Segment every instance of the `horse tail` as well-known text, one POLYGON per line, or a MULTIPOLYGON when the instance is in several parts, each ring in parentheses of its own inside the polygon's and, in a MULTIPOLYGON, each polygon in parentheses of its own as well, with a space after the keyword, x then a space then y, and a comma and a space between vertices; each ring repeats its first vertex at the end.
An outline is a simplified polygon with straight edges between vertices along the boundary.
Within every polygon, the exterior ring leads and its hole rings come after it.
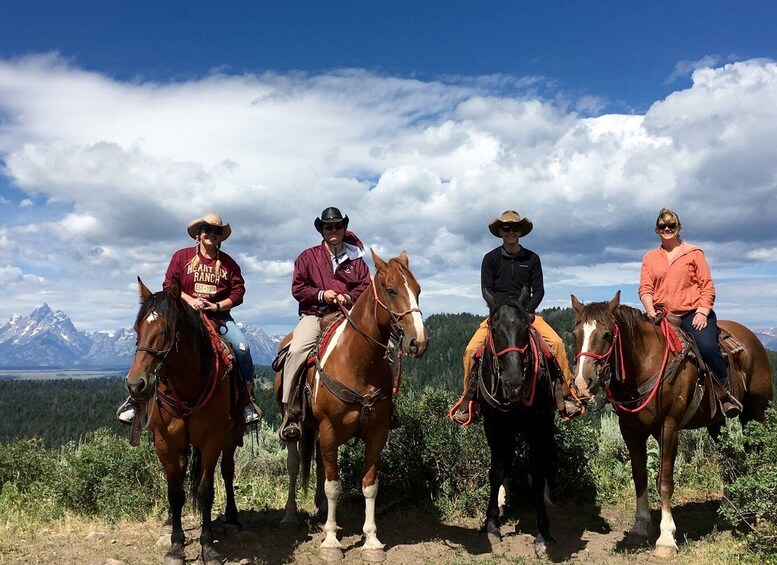
POLYGON ((303 425, 301 437, 299 441, 299 446, 301 455, 300 462, 300 467, 303 491, 307 491, 311 472, 312 462, 315 450, 316 440, 316 431, 303 425))
POLYGON ((202 455, 200 449, 193 446, 189 462, 189 491, 193 509, 198 512, 200 508, 198 493, 201 478, 202 460, 202 455))

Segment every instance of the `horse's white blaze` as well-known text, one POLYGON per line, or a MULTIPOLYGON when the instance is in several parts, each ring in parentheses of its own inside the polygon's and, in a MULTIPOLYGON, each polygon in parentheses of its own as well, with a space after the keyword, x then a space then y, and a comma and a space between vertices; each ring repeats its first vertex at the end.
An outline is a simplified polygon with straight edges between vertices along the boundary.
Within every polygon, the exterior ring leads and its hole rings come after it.
MULTIPOLYGON (((422 317, 420 312, 416 311, 411 313, 412 318, 416 334, 416 339, 421 342, 426 342, 425 333, 425 329, 422 317)), ((411 290, 405 274, 401 273, 405 282, 405 288, 407 293, 410 306, 410 309, 420 309, 415 295, 411 290)))
POLYGON ((145 321, 148 323, 151 323, 158 319, 159 317, 158 313, 156 311, 152 311, 147 317, 145 321))
POLYGON ((336 519, 336 508, 338 499, 341 493, 341 482, 338 480, 331 481, 327 480, 324 485, 324 490, 328 503, 328 507, 327 520, 323 528, 326 536, 320 547, 329 548, 341 548, 341 545, 336 535, 337 528, 336 519))
MULTIPOLYGON (((577 361, 575 381, 575 384, 579 391, 584 394, 588 392, 588 388, 585 382, 583 369, 585 364, 592 361, 592 359, 586 356, 580 356, 577 361)), ((591 345, 591 337, 596 328, 596 321, 588 321, 583 326, 583 343, 581 349, 581 353, 585 352, 589 352, 591 345)))
POLYGON ((383 549, 384 546, 377 537, 377 527, 375 521, 375 503, 378 490, 378 480, 374 484, 363 488, 363 494, 365 498, 365 520, 363 530, 365 537, 364 549, 383 549))
MULTIPOLYGON (((320 362, 321 367, 324 368, 327 360, 336 347, 347 325, 346 323, 341 323, 335 330, 327 346, 323 356, 320 362)), ((313 392, 313 401, 315 402, 320 386, 320 379, 319 372, 315 371, 315 380, 313 392)))

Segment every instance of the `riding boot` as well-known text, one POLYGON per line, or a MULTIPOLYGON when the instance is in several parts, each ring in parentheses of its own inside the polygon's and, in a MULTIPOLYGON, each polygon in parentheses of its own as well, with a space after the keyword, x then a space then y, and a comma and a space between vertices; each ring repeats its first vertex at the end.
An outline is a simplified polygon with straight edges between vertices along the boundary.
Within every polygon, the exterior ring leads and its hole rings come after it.
POLYGON ((299 412, 294 407, 290 407, 289 403, 282 403, 282 422, 279 428, 279 436, 282 441, 289 443, 298 441, 301 435, 301 427, 299 421, 299 412))
POLYGON ((396 404, 392 398, 391 408, 389 418, 389 430, 393 430, 401 427, 401 423, 399 417, 398 410, 396 404))
POLYGON ((722 381, 714 377, 715 384, 714 388, 719 403, 722 408, 723 412, 727 418, 733 418, 739 415, 743 408, 741 403, 733 396, 729 390, 728 380, 722 381))
POLYGON ((463 395, 450 411, 449 417, 454 423, 465 426, 472 424, 479 420, 479 408, 478 403, 474 400, 477 390, 477 384, 479 376, 479 366, 480 362, 479 359, 473 367, 468 379, 466 388, 463 395))

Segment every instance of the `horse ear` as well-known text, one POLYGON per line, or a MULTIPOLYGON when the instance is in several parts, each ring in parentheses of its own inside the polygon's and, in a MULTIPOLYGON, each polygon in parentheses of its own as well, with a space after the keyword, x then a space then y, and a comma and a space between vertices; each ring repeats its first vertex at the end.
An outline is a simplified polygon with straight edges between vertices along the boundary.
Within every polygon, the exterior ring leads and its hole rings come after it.
POLYGON ((370 251, 377 270, 381 270, 386 268, 386 262, 381 259, 371 247, 370 251))
POLYGON ((139 288, 140 302, 142 303, 152 295, 152 293, 145 285, 142 281, 138 275, 137 279, 139 288))
POLYGON ((178 277, 173 277, 171 283, 166 290, 168 294, 172 296, 176 300, 180 299, 181 294, 181 288, 180 281, 178 277))
POLYGON ((531 296, 530 290, 528 286, 524 285, 522 289, 521 293, 519 297, 519 303, 525 308, 531 296))
POLYGON ((406 268, 409 268, 409 262, 407 254, 405 250, 403 250, 398 257, 398 259, 402 265, 406 268))
POLYGON ((583 304, 578 300, 574 294, 571 295, 571 300, 572 306, 576 313, 580 313, 583 308, 583 304))
POLYGON ((620 303, 620 290, 618 290, 608 304, 608 308, 609 312, 613 313, 620 303))
POLYGON ((487 288, 483 288, 482 293, 485 300, 489 309, 489 312, 493 311, 495 305, 495 297, 487 288))

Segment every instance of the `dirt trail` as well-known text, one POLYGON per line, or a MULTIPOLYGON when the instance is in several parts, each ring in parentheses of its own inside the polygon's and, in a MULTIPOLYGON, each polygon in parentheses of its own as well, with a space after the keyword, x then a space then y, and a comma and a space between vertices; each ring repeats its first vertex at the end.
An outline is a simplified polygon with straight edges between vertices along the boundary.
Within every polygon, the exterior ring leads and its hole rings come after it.
MULTIPOLYGON (((654 558, 649 547, 628 551, 621 547, 625 531, 631 524, 633 510, 625 504, 603 509, 593 506, 569 505, 550 509, 551 529, 557 542, 543 562, 576 562, 611 564, 634 563, 699 563, 699 556, 683 550, 684 539, 714 545, 713 539, 731 539, 728 532, 716 533, 718 501, 686 502, 675 509, 675 516, 681 553, 677 558, 667 561, 654 558)), ((387 547, 387 564, 482 563, 537 563, 533 549, 533 514, 527 511, 515 512, 515 521, 502 528, 503 541, 492 554, 479 530, 480 519, 465 519, 454 522, 442 522, 419 511, 406 514, 396 512, 377 517, 379 538, 387 547)), ((160 523, 151 521, 125 524, 114 527, 90 523, 56 525, 38 532, 32 540, 4 540, 0 554, 0 563, 27 563, 105 565, 120 562, 127 564, 159 564, 169 545, 169 536, 161 538, 160 523)), ((242 530, 226 528, 219 521, 216 525, 217 548, 229 564, 279 564, 283 563, 322 564, 317 554, 323 535, 316 520, 309 517, 299 532, 283 533, 278 527, 283 511, 273 509, 261 512, 247 511, 241 512, 242 530)), ((363 509, 353 501, 339 508, 340 536, 345 552, 343 563, 361 563, 360 550, 363 509)), ((190 515, 186 520, 187 562, 197 559, 199 547, 196 520, 190 515)), ((659 523, 658 511, 653 511, 653 524, 659 523)))

